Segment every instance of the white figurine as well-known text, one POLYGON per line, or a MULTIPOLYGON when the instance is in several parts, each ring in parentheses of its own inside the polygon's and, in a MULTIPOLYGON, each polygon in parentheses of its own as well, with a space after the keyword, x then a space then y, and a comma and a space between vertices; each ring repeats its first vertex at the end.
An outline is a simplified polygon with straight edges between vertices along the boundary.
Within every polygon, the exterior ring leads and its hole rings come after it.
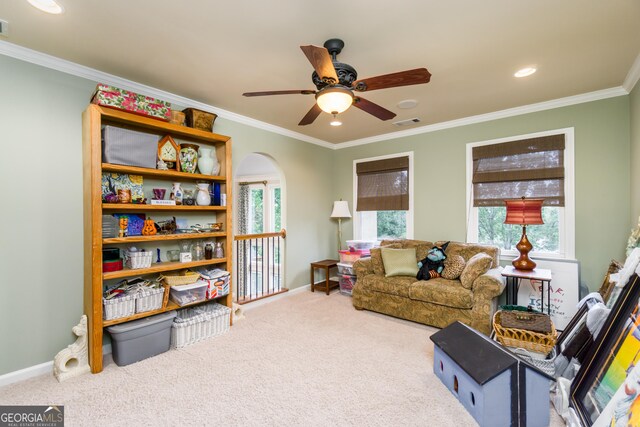
POLYGON ((157 164, 157 169, 160 170, 168 170, 168 166, 167 165, 162 159, 158 159, 157 164))
POLYGON ((53 369, 54 375, 59 382, 90 372, 90 367, 88 363, 88 348, 87 325, 87 319, 86 315, 82 315, 80 323, 72 328, 73 333, 78 337, 75 342, 59 352, 54 359, 53 369))

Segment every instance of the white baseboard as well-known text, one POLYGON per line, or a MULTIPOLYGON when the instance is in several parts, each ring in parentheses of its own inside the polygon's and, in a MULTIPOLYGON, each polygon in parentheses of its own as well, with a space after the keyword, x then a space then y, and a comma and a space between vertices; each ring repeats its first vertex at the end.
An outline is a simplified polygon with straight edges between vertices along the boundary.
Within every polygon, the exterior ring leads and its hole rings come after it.
MULTIPOLYGON (((2 387, 14 383, 26 380, 31 378, 49 373, 49 374, 53 375, 53 361, 49 361, 41 364, 29 367, 2 375, 0 375, 0 387, 2 387)), ((111 343, 103 345, 103 355, 111 354, 112 350, 111 343)))
MULTIPOLYGON (((0 375, 0 387, 26 380, 31 378, 49 373, 52 374, 53 368, 53 361, 49 361, 44 363, 19 370, 2 375, 0 375)), ((310 285, 305 285, 272 297, 262 299, 243 306, 244 311, 248 311, 259 306, 285 298, 310 289, 310 285)), ((110 343, 103 345, 103 355, 112 354, 112 347, 110 343)))
POLYGON ((2 387, 14 383, 22 381, 38 376, 43 375, 48 373, 52 375, 53 369, 53 361, 49 361, 44 363, 19 370, 2 375, 0 375, 0 387, 2 387))

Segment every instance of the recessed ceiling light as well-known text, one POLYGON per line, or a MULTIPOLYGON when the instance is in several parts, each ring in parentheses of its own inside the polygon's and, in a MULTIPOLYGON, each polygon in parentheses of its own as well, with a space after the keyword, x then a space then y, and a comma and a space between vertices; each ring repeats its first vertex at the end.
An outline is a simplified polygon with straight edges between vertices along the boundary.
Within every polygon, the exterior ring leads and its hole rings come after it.
POLYGON ((330 122, 331 127, 332 126, 341 126, 342 124, 342 122, 336 119, 335 119, 330 122))
POLYGON ((414 108, 418 105, 418 101, 414 99, 409 99, 401 101, 397 104, 397 108, 404 109, 409 109, 414 108))
POLYGON ((64 12, 63 7, 54 0, 27 0, 30 4, 38 9, 51 14, 60 14, 64 12))
POLYGON ((520 78, 529 76, 535 73, 538 70, 534 67, 526 67, 517 71, 514 75, 515 77, 520 78))

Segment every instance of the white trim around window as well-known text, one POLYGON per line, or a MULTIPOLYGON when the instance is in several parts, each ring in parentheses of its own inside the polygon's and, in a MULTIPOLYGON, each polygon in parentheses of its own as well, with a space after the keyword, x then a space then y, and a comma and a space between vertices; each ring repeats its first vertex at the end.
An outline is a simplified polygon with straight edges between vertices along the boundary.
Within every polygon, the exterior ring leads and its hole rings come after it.
MULTIPOLYGON (((574 162, 574 128, 571 127, 503 138, 474 142, 466 144, 466 198, 467 220, 467 242, 477 242, 478 230, 478 223, 477 208, 473 208, 473 186, 472 182, 473 170, 472 148, 479 146, 504 143, 517 140, 561 134, 565 134, 565 147, 564 160, 565 176, 564 180, 565 190, 565 206, 559 210, 560 237, 558 253, 537 253, 532 250, 531 255, 539 259, 560 259, 575 260, 575 194, 574 173, 575 169, 574 162)), ((500 255, 510 259, 518 254, 516 250, 502 250, 500 255)))
POLYGON ((360 216, 356 210, 357 196, 357 181, 356 164, 364 162, 373 161, 399 157, 408 157, 409 161, 408 179, 409 189, 409 209, 406 215, 406 227, 407 225, 406 236, 407 239, 413 239, 414 233, 414 172, 413 168, 414 164, 413 159, 413 151, 408 152, 398 153, 393 154, 373 157, 353 160, 353 167, 353 229, 354 239, 358 240, 362 239, 360 224, 360 216))

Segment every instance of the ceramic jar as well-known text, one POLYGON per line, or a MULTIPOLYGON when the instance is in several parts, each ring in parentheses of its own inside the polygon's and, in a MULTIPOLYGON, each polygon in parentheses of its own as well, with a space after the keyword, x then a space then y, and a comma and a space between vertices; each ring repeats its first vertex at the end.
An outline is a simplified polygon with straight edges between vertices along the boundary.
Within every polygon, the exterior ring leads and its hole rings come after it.
POLYGON ((196 171, 198 160, 198 154, 197 152, 199 147, 195 144, 184 143, 180 145, 180 167, 182 172, 191 173, 195 173, 196 171))
POLYGON ((218 175, 220 171, 220 163, 219 163, 214 149, 201 147, 199 151, 198 164, 198 168, 201 174, 210 175, 218 175))
POLYGON ((197 183, 197 189, 196 204, 200 206, 208 206, 211 202, 211 198, 209 192, 209 183, 197 183))
POLYGON ((181 205, 183 200, 183 191, 180 183, 176 182, 177 183, 173 183, 173 185, 170 196, 170 200, 174 200, 176 203, 176 205, 181 205))

